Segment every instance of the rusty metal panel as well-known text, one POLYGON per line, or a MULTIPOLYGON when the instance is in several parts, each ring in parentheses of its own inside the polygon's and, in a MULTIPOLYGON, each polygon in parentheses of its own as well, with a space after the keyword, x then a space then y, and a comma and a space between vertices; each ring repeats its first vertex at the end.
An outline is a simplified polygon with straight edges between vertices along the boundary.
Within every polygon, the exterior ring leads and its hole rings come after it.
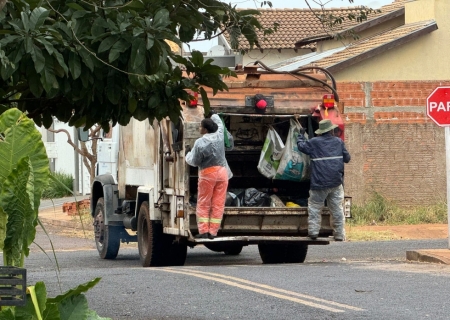
POLYGON ((152 184, 155 175, 147 173, 154 172, 158 155, 159 141, 159 124, 155 121, 152 127, 148 121, 139 121, 135 119, 131 119, 130 123, 126 126, 120 126, 120 133, 119 156, 118 176, 119 198, 126 198, 125 189, 126 185, 133 185, 152 184), (139 181, 133 181, 133 177, 139 177, 139 181))

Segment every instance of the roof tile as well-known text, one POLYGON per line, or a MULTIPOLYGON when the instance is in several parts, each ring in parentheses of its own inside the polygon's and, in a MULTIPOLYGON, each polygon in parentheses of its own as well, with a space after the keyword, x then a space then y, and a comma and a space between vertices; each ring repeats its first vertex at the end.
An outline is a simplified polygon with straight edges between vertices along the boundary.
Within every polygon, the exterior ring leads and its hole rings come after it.
MULTIPOLYGON (((351 13, 358 14, 362 7, 347 7, 345 8, 315 9, 258 9, 261 14, 258 18, 259 21, 264 28, 272 27, 275 22, 279 24, 278 29, 275 33, 264 37, 262 32, 257 32, 260 43, 261 49, 295 49, 295 42, 302 39, 314 36, 333 33, 347 29, 358 24, 359 22, 346 20, 340 25, 333 30, 329 30, 320 23, 319 15, 346 16, 351 13)), ((395 0, 394 2, 381 8, 381 13, 370 14, 368 20, 370 20, 383 15, 403 8, 405 3, 414 0, 395 0)), ((239 40, 239 45, 241 49, 246 50, 251 49, 248 42, 243 36, 239 40)), ((302 46, 302 48, 311 48, 315 47, 315 43, 302 46)), ((230 36, 226 31, 224 35, 227 41, 230 42, 230 36)))

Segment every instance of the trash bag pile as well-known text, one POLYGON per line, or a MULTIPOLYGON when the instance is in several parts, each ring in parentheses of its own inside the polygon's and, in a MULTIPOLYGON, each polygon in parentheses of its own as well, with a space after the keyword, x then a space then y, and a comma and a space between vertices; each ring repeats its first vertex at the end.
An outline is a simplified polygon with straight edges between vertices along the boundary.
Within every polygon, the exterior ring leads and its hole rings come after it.
MULTIPOLYGON (((274 194, 270 195, 271 194, 261 191, 260 191, 255 188, 249 188, 245 189, 239 189, 227 192, 225 206, 228 207, 303 207, 307 206, 307 199, 290 199, 284 201, 274 194)), ((192 195, 190 198, 190 205, 195 207, 197 203, 197 195, 192 195)))

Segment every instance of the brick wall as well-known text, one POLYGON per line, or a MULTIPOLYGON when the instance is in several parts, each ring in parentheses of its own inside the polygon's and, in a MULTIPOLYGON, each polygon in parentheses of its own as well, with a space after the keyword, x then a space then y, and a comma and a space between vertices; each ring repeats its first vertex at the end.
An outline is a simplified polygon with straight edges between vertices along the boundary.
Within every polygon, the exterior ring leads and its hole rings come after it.
POLYGON ((433 204, 441 200, 446 200, 446 169, 445 140, 444 129, 439 127, 426 116, 426 98, 437 86, 450 86, 450 81, 423 81, 415 82, 338 83, 339 99, 345 103, 344 116, 346 124, 346 144, 352 157, 351 163, 346 166, 345 186, 347 194, 352 196, 355 203, 361 204, 368 199, 373 191, 377 192, 401 205, 433 204))

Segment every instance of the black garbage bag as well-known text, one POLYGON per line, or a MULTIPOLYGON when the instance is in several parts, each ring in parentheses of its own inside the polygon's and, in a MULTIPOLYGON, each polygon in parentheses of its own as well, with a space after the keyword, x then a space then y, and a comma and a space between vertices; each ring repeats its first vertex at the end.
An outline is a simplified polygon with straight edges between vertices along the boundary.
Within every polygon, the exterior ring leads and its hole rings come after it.
POLYGON ((240 201, 240 205, 246 207, 266 207, 270 206, 271 203, 271 199, 269 195, 254 188, 248 188, 238 196, 238 197, 240 201))
POLYGON ((239 207, 240 205, 240 201, 238 197, 238 196, 231 192, 227 192, 225 206, 230 207, 239 207))

